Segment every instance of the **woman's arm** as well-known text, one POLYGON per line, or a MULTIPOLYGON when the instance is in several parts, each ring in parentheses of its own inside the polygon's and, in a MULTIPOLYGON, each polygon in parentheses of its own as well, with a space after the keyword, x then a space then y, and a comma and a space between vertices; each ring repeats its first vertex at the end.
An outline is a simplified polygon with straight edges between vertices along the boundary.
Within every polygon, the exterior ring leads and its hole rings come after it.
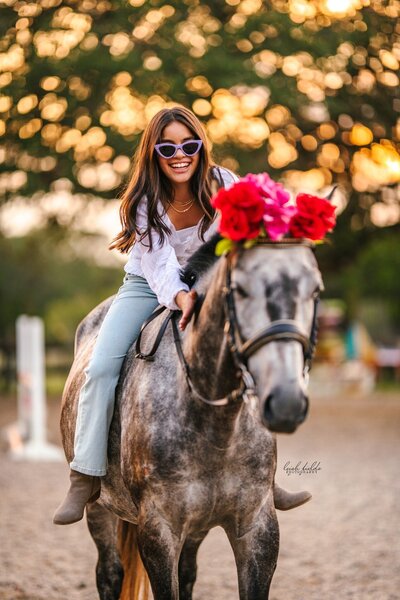
POLYGON ((160 304, 164 305, 173 310, 180 308, 174 300, 179 291, 189 292, 189 286, 180 280, 181 267, 177 259, 176 254, 174 249, 166 239, 161 247, 158 235, 152 232, 152 240, 153 248, 151 252, 146 244, 147 236, 140 241, 136 242, 141 252, 141 265, 143 273, 149 285, 156 295, 160 304))

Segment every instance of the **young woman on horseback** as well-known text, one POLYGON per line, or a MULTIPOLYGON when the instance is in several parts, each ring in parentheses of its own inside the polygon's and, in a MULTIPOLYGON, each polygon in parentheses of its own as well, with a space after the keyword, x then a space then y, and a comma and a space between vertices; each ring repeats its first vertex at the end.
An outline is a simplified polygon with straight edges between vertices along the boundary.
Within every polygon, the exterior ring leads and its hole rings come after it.
MULTIPOLYGON (((98 334, 90 361, 85 371, 86 378, 80 393, 74 447, 74 458, 70 465, 70 488, 65 499, 54 515, 54 524, 69 524, 80 520, 83 516, 85 505, 99 498, 102 475, 106 475, 108 434, 114 408, 115 392, 122 364, 143 323, 159 303, 182 312, 179 327, 184 330, 194 311, 196 296, 180 278, 181 269, 191 254, 217 231, 216 214, 210 203, 214 180, 226 188, 239 179, 231 171, 213 164, 205 131, 196 116, 181 105, 159 111, 147 125, 134 158, 131 178, 123 195, 120 211, 122 229, 110 247, 129 254, 123 281, 105 317, 98 334)), ((289 493, 275 486, 274 493, 275 507, 285 510, 303 504, 312 496, 307 492, 289 493)))

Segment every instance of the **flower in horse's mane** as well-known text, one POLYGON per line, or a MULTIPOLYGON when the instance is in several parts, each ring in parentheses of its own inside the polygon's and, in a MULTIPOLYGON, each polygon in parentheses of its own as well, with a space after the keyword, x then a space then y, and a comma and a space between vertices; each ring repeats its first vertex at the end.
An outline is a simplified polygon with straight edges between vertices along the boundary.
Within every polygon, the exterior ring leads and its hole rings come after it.
POLYGON ((264 202, 259 193, 256 186, 252 182, 240 181, 228 190, 221 188, 213 200, 213 206, 220 211, 221 215, 219 230, 222 235, 227 238, 234 241, 241 241, 256 238, 260 234, 264 209, 264 202))
POLYGON ((318 240, 322 240, 327 232, 332 230, 336 223, 335 208, 328 200, 308 194, 302 193, 296 197, 297 210, 290 221, 289 228, 291 236, 295 238, 306 238, 314 241, 318 240))
POLYGON ((274 241, 281 239, 289 231, 289 223, 296 210, 294 206, 288 204, 290 200, 290 194, 280 183, 276 182, 266 173, 249 174, 242 179, 254 183, 264 200, 264 213, 263 218, 265 230, 269 238, 274 241))
POLYGON ((254 244, 257 238, 266 237, 272 241, 278 241, 285 237, 308 239, 314 241, 322 240, 327 232, 332 230, 335 225, 335 208, 328 200, 313 195, 301 193, 296 196, 296 206, 290 205, 290 194, 281 184, 272 180, 267 173, 256 174, 249 174, 228 189, 220 189, 212 201, 213 206, 220 212, 219 231, 224 239, 217 245, 217 253, 220 254, 231 249, 236 242, 244 242, 245 247, 254 244))
POLYGON ((275 182, 265 171, 264 173, 254 174, 250 173, 243 177, 241 181, 248 181, 254 183, 259 191, 259 192, 264 198, 276 203, 280 206, 284 206, 290 199, 290 194, 279 182, 275 182))

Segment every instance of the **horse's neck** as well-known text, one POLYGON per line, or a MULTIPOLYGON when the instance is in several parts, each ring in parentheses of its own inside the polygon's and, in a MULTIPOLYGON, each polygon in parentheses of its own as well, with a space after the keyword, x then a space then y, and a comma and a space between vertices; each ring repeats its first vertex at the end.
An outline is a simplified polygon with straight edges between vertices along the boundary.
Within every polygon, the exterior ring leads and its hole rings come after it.
MULTIPOLYGON (((190 325, 184 343, 184 349, 190 369, 191 377, 195 390, 208 399, 213 400, 227 396, 239 383, 235 375, 235 370, 231 354, 229 350, 224 332, 225 315, 224 310, 222 288, 224 284, 224 272, 221 264, 219 267, 205 296, 202 307, 196 321, 190 325)), ((234 431, 237 419, 241 410, 241 402, 225 407, 214 407, 202 404, 200 399, 192 398, 190 411, 200 429, 204 427, 215 443, 226 444, 234 431)))
POLYGON ((224 332, 225 315, 223 294, 222 290, 224 283, 224 272, 223 265, 219 264, 204 298, 202 306, 197 318, 190 326, 184 343, 185 351, 189 363, 193 381, 200 393, 212 400, 227 395, 232 389, 232 383, 235 379, 235 370, 224 332))

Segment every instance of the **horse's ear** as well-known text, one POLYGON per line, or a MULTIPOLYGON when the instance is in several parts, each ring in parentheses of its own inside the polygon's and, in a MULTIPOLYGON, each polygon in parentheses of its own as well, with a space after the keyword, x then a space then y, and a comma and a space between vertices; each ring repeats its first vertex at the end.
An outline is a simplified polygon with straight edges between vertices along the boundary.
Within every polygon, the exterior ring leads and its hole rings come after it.
POLYGON ((211 187, 212 195, 216 195, 219 189, 224 188, 224 181, 219 167, 215 166, 211 168, 211 187))
POLYGON ((336 185, 335 184, 329 193, 325 198, 326 199, 330 201, 332 200, 334 193, 338 186, 336 185))

